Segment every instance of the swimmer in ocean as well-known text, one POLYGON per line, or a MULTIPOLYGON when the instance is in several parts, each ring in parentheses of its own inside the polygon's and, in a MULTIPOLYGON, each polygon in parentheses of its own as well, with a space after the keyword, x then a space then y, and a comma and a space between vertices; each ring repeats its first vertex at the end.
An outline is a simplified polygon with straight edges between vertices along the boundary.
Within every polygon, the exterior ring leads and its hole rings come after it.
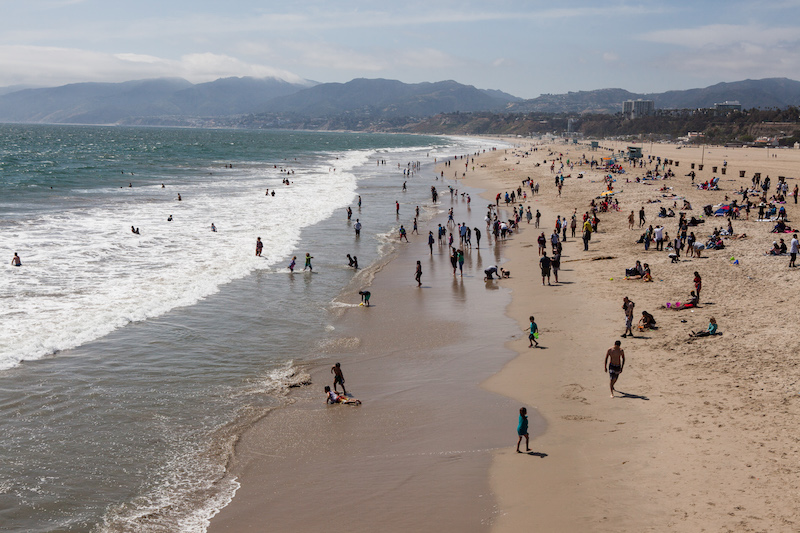
POLYGON ((17 253, 15 251, 14 256, 11 261, 11 264, 16 267, 20 267, 21 265, 21 260, 17 253))

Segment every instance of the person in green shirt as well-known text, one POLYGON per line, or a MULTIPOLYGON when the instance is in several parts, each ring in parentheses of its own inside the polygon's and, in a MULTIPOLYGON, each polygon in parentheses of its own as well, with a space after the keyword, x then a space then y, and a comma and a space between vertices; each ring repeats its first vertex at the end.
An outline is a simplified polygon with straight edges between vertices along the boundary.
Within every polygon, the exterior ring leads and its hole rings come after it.
POLYGON ((538 347, 539 345, 537 340, 538 336, 538 327, 534 320, 534 316, 530 316, 529 337, 530 345, 529 343, 529 348, 534 346, 538 347))

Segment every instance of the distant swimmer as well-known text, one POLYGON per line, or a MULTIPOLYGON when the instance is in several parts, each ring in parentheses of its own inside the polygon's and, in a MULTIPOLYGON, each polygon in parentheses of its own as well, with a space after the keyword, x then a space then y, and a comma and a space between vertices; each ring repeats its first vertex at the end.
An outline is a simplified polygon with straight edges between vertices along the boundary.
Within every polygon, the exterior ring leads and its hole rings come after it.
POLYGON ((165 186, 162 182, 161 188, 162 186, 162 189, 166 187, 165 186))
POLYGON ((139 229, 134 227, 135 226, 131 226, 131 232, 138 235, 140 234, 139 229))
POLYGON ((297 257, 295 256, 294 255, 290 263, 289 268, 290 272, 294 273, 294 269, 296 265, 296 261, 297 257))
POLYGON ((173 216, 170 214, 167 219, 167 221, 173 221, 173 216))
POLYGON ((604 372, 608 371, 610 378, 610 386, 611 396, 613 399, 615 390, 614 386, 617 381, 619 376, 623 370, 625 359, 624 350, 621 349, 621 341, 617 340, 612 348, 607 351, 604 364, 604 372))
POLYGON ((353 268, 357 269, 359 268, 358 263, 357 256, 354 255, 353 258, 353 263, 354 261, 353 268))
POLYGON ((212 221, 211 226, 211 231, 213 232, 217 232, 217 229, 214 223, 212 221))
POLYGON ((263 244, 260 237, 257 237, 255 255, 259 257, 261 256, 263 248, 263 244))
POLYGON ((269 190, 267 187, 265 195, 268 196, 269 196, 269 190))
POLYGON ((311 263, 311 259, 313 259, 313 256, 310 256, 310 253, 306 253, 305 259, 304 272, 307 268, 308 269, 313 272, 313 267, 311 263))
POLYGON ((369 291, 359 291, 359 293, 358 293, 361 297, 362 302, 361 302, 364 306, 368 307, 370 306, 370 302, 371 292, 369 291))
POLYGON ((129 182, 129 188, 132 188, 132 183, 129 182))
POLYGON ((353 267, 355 263, 354 259, 352 258, 350 254, 346 254, 349 264, 350 267, 353 267))
POLYGON ((182 201, 182 199, 180 193, 178 193, 177 198, 178 201, 182 201))
POLYGON ((344 384, 345 380, 341 369, 341 365, 338 361, 331 369, 331 373, 334 374, 334 379, 333 388, 335 392, 338 392, 337 385, 341 385, 343 393, 347 395, 347 392, 344 384))
POLYGON ((21 260, 17 253, 15 252, 13 257, 11 261, 11 265, 18 267, 22 266, 21 265, 21 260))

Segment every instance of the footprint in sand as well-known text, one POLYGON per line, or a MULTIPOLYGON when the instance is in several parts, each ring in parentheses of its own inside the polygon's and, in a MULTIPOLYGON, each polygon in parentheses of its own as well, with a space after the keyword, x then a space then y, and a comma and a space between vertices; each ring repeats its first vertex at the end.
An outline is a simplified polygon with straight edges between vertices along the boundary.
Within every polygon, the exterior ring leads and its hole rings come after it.
POLYGON ((589 404, 588 400, 580 394, 586 389, 579 384, 569 384, 564 387, 564 391, 561 396, 566 399, 579 401, 584 404, 589 404))

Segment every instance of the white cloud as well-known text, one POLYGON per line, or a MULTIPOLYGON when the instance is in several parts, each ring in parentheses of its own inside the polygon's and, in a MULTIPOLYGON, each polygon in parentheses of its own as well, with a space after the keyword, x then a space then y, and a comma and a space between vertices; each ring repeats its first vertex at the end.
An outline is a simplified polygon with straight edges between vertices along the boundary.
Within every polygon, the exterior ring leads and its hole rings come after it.
POLYGON ((737 79, 743 77, 783 77, 800 71, 800 27, 770 27, 756 24, 742 25, 717 24, 683 29, 662 30, 640 35, 642 40, 679 47, 680 51, 666 52, 664 60, 674 69, 707 77, 717 77, 727 79, 737 79))
POLYGON ((203 82, 230 76, 276 77, 292 82, 303 82, 302 78, 290 72, 259 64, 247 63, 227 55, 207 53, 189 54, 175 60, 148 55, 128 53, 110 54, 67 48, 28 46, 0 46, 0 85, 28 84, 41 85, 57 85, 74 82, 94 81, 113 82, 156 77, 181 77, 193 82, 203 82))
POLYGON ((612 52, 604 52, 602 55, 603 60, 607 62, 615 62, 619 60, 619 56, 616 54, 612 52))

